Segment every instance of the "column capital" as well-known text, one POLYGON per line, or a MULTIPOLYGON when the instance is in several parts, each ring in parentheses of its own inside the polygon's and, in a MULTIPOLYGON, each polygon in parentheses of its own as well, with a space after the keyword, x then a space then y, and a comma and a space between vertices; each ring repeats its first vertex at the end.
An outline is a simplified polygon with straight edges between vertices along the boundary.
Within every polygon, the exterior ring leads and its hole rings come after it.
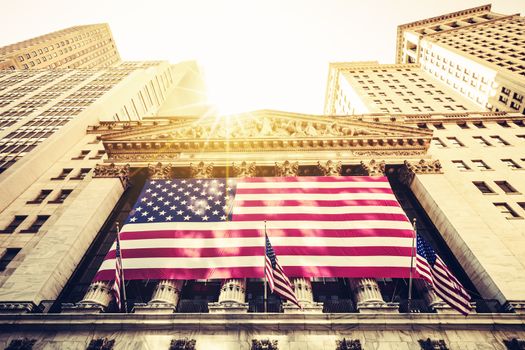
POLYGON ((385 174, 385 160, 379 161, 374 160, 376 159, 372 159, 368 162, 361 161, 360 164, 361 168, 370 176, 384 176, 385 174))
POLYGON ((190 163, 189 168, 190 166, 190 173, 192 178, 202 179, 205 178, 210 178, 212 177, 213 167, 213 163, 208 163, 208 164, 201 161, 201 162, 195 165, 194 163, 190 163))
POLYGON ((242 178, 243 177, 255 177, 256 175, 256 163, 254 162, 248 163, 244 160, 243 162, 239 164, 234 162, 235 163, 232 163, 233 172, 233 176, 242 178))
POLYGON ((329 160, 324 164, 323 164, 319 161, 318 160, 317 166, 318 168, 324 176, 339 176, 341 173, 342 165, 341 161, 335 162, 331 160, 329 160))
POLYGON ((116 165, 114 162, 109 164, 96 164, 94 171, 94 178, 120 178, 122 185, 126 188, 129 184, 130 166, 129 164, 123 165, 116 165))
POLYGON ((172 178, 172 173, 173 167, 171 163, 165 164, 159 162, 156 164, 148 164, 148 175, 150 179, 160 179, 167 180, 172 178))
POLYGON ((246 290, 246 279, 225 279, 222 284, 218 302, 208 303, 209 313, 244 313, 248 312, 248 304, 245 300, 246 290))
POLYGON ((432 160, 422 159, 417 162, 405 160, 404 163, 404 167, 401 168, 399 175, 400 179, 405 185, 410 186, 416 174, 441 174, 443 173, 441 164, 439 160, 432 160))
POLYGON ((275 165, 275 176, 283 177, 292 176, 298 176, 299 164, 296 160, 296 162, 291 162, 287 160, 281 163, 276 162, 275 165))
POLYGON ((112 282, 104 281, 98 281, 91 283, 86 292, 83 299, 77 303, 73 304, 62 304, 62 310, 66 312, 81 313, 100 313, 104 311, 110 303, 113 297, 110 286, 112 282))
POLYGON ((161 314, 172 313, 176 310, 180 297, 180 293, 183 286, 183 280, 161 280, 156 284, 151 300, 146 304, 135 304, 134 311, 136 313, 161 314))

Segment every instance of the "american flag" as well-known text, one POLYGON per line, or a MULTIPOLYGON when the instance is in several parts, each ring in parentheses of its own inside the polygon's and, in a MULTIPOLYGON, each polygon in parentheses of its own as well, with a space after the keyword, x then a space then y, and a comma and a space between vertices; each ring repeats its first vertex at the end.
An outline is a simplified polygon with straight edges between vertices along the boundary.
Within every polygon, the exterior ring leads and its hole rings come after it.
POLYGON ((121 253, 119 235, 118 231, 117 234, 115 252, 115 269, 114 282, 111 290, 115 298, 115 301, 118 308, 120 311, 122 309, 121 298, 121 280, 122 272, 121 253))
MULTIPOLYGON (((350 176, 313 177, 271 177, 249 178, 148 180, 121 231, 122 254, 126 257, 125 273, 128 280, 155 279, 191 279, 262 278, 265 272, 260 260, 265 254, 264 239, 264 220, 269 223, 268 235, 272 238, 273 247, 288 277, 350 277, 409 278, 413 229, 395 197, 386 177, 350 176)), ((97 280, 113 280, 116 252, 113 245, 96 275, 97 280)))
POLYGON ((301 308, 293 289, 293 286, 278 262, 276 255, 267 235, 265 235, 266 246, 265 259, 265 276, 271 291, 277 294, 301 308))
POLYGON ((416 271, 419 273, 420 277, 433 286, 436 293, 440 298, 453 308, 464 315, 466 315, 471 311, 470 296, 465 289, 457 279, 450 271, 442 259, 437 254, 431 246, 418 233, 417 240, 416 271))

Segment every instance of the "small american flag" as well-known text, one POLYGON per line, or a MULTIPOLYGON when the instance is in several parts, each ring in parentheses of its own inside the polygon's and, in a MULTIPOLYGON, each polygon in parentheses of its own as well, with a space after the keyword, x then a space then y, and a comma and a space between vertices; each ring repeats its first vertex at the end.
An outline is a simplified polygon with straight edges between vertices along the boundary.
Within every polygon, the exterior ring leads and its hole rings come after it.
POLYGON ((416 269, 422 279, 432 285, 437 295, 453 308, 464 315, 466 315, 471 311, 470 296, 465 289, 457 279, 450 271, 442 259, 437 254, 431 246, 419 235, 417 235, 417 246, 416 269))
POLYGON ((121 279, 122 273, 121 254, 119 234, 117 231, 116 248, 115 271, 114 283, 111 290, 115 298, 115 301, 119 310, 123 309, 122 308, 121 297, 121 279))
POLYGON ((265 276, 268 282, 271 292, 277 294, 287 300, 288 300, 301 308, 301 305, 299 304, 291 283, 278 262, 277 258, 269 239, 267 235, 266 235, 265 272, 265 276))

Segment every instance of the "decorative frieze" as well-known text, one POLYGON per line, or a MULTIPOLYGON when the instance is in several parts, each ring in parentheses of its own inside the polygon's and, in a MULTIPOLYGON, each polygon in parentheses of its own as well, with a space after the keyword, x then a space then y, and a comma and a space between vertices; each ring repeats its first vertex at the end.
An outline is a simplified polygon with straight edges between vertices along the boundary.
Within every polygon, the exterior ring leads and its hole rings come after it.
POLYGON ((506 308, 511 310, 518 314, 524 314, 525 316, 525 300, 510 300, 505 304, 506 308))
POLYGON ((101 338, 97 338, 99 339, 92 339, 89 344, 86 350, 111 350, 114 348, 115 340, 113 339, 101 338))
POLYGON ((339 176, 341 173, 342 165, 341 161, 335 162, 331 160, 329 160, 324 164, 323 164, 319 161, 317 165, 318 168, 324 176, 339 176))
POLYGON ((422 350, 448 350, 448 348, 444 340, 433 340, 429 338, 425 339, 427 340, 418 340, 418 344, 419 343, 422 350))
POLYGON ((299 164, 296 160, 296 162, 291 162, 287 160, 281 163, 276 162, 275 165, 275 176, 281 177, 285 177, 298 176, 299 164))
POLYGON ((159 162, 155 164, 148 164, 148 175, 150 179, 161 179, 168 180, 172 178, 173 176, 172 174, 173 168, 172 164, 164 164, 160 162, 159 162))
POLYGON ((0 313, 23 313, 40 312, 40 310, 38 306, 32 302, 1 302, 0 305, 0 313))
POLYGON ((400 171, 399 176, 401 181, 408 186, 411 184, 416 174, 441 174, 443 173, 441 164, 439 160, 433 160, 421 159, 420 161, 416 162, 405 160, 404 163, 404 167, 400 171))
POLYGON ((363 161, 360 162, 360 166, 363 170, 364 172, 370 176, 384 176, 385 174, 385 161, 377 161, 373 159, 367 162, 363 161))
POLYGON ((196 164, 190 163, 190 173, 192 178, 202 179, 205 178, 210 178, 212 177, 213 167, 213 163, 208 163, 208 164, 201 161, 200 163, 196 164))
POLYGON ((125 188, 129 186, 130 166, 129 164, 123 165, 116 165, 114 162, 109 164, 97 164, 94 170, 94 178, 120 178, 121 182, 125 188))
POLYGON ((245 177, 255 177, 256 175, 256 163, 254 162, 249 163, 245 161, 244 160, 241 164, 235 163, 232 164, 233 171, 233 175, 240 178, 245 177))
POLYGON ((37 340, 35 339, 23 338, 21 339, 15 339, 11 340, 9 344, 5 349, 6 350, 32 350, 37 340))
POLYGON ((196 340, 194 339, 190 339, 186 338, 184 339, 172 339, 170 345, 169 350, 195 350, 196 348, 196 340))

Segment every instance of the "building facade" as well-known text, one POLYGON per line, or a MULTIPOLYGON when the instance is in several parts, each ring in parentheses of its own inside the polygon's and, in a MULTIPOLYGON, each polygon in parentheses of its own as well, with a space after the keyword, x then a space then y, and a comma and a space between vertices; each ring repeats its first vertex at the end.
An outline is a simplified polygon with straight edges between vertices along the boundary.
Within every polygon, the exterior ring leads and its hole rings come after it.
POLYGON ((108 24, 93 24, 68 28, 0 48, 0 69, 21 70, 64 68, 86 68, 111 66, 121 61, 120 56, 117 49, 108 24))
POLYGON ((0 269, 0 346, 51 349, 289 349, 519 349, 524 347, 525 283, 521 277, 525 272, 525 181, 525 116, 517 112, 490 111, 414 62, 383 65, 372 62, 342 63, 330 65, 324 115, 311 115, 265 110, 233 116, 219 116, 207 112, 198 72, 193 64, 125 63, 113 67, 95 69, 81 87, 69 82, 65 90, 28 114, 23 114, 30 103, 40 101, 37 96, 75 74, 76 70, 5 71, 0 74, 0 96, 6 96, 1 119, 17 118, 0 133, 4 144, 18 145, 18 134, 27 132, 21 127, 45 114, 49 106, 72 101, 66 97, 88 85, 94 91, 104 85, 96 78, 119 71, 124 77, 87 104, 41 142, 23 154, 0 175, 0 243, 3 250, 0 269), (412 304, 407 302, 408 283, 407 279, 339 278, 292 278, 302 311, 270 295, 267 312, 263 308, 263 282, 259 279, 197 280, 143 280, 126 282, 127 314, 118 312, 111 293, 111 283, 92 280, 147 179, 248 177, 259 176, 334 176, 338 175, 386 176, 409 219, 416 219, 418 233, 429 240, 473 297, 474 312, 465 317, 452 310, 426 284, 415 281, 412 304), (58 83, 44 82, 40 90, 28 91, 25 80, 45 78, 47 73, 61 75, 58 83))

